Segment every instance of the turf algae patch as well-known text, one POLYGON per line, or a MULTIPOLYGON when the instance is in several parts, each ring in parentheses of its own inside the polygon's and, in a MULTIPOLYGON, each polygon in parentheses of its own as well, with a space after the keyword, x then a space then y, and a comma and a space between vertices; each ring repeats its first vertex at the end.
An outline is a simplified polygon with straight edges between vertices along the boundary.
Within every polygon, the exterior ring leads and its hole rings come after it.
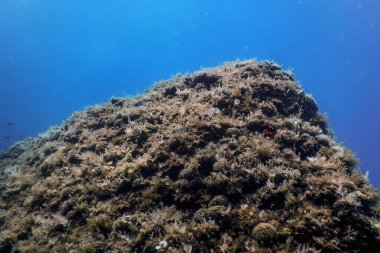
POLYGON ((325 116, 319 113, 317 103, 299 87, 293 76, 274 63, 248 61, 228 63, 220 67, 185 76, 178 76, 156 85, 140 96, 132 98, 112 98, 109 103, 97 106, 75 114, 60 127, 41 136, 17 144, 0 158, 0 252, 280 252, 377 252, 380 247, 378 193, 357 168, 357 160, 353 154, 335 141, 327 125, 325 116))

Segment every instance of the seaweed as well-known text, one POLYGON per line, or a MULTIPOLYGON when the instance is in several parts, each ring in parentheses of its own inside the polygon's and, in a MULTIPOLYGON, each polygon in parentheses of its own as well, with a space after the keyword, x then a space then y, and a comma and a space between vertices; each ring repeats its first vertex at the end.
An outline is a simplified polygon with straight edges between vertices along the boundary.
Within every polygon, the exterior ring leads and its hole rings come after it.
POLYGON ((279 65, 269 62, 244 61, 228 63, 220 67, 174 78, 156 85, 145 93, 131 98, 111 98, 108 103, 95 106, 74 114, 64 124, 41 135, 18 143, 0 156, 0 252, 184 252, 188 253, 205 252, 376 252, 380 248, 379 221, 380 213, 379 194, 359 168, 357 159, 353 153, 335 141, 325 115, 320 112, 314 99, 302 90, 292 74, 282 70, 279 65))

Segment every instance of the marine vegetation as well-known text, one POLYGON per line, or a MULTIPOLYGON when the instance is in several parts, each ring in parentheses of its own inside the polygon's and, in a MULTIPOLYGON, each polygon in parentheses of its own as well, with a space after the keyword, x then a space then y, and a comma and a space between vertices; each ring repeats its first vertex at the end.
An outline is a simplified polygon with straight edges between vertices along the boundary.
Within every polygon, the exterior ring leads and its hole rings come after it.
POLYGON ((335 141, 325 115, 321 114, 314 99, 303 91, 292 73, 282 70, 276 63, 251 61, 231 62, 217 68, 204 70, 190 75, 178 75, 169 80, 157 84, 139 97, 113 98, 107 103, 76 113, 61 126, 42 135, 19 143, 0 157, 0 252, 182 252, 186 253, 215 252, 374 252, 380 248, 378 193, 358 167, 356 158, 350 151, 335 141))

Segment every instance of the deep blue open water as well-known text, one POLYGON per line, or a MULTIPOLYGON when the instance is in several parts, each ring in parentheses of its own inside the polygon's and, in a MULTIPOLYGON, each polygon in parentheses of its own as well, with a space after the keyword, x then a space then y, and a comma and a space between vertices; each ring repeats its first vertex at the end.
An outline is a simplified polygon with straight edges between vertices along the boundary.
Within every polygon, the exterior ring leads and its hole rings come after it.
POLYGON ((184 73, 194 71, 202 67, 212 67, 231 60, 253 58, 276 61, 287 69, 292 68, 306 91, 312 94, 319 104, 321 111, 326 112, 337 139, 353 150, 361 160, 361 170, 369 172, 371 182, 380 187, 380 1, 376 0, 210 0, 49 0, 0 0, 0 149, 6 149, 15 142, 43 131, 52 125, 58 125, 75 111, 84 109, 88 105, 106 102, 112 96, 133 95, 144 91, 155 81, 166 79, 179 72, 184 73))

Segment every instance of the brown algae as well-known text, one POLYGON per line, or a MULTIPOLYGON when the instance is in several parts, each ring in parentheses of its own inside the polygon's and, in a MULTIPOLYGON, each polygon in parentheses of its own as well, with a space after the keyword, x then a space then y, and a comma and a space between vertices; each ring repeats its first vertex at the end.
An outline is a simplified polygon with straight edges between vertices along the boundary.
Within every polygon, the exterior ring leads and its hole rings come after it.
POLYGON ((319 113, 317 103, 301 89, 291 73, 282 70, 278 65, 268 62, 245 61, 228 63, 220 67, 184 76, 180 75, 154 86, 141 96, 130 98, 112 98, 109 103, 76 113, 61 126, 38 137, 18 143, 0 158, 0 252, 272 252, 375 252, 380 249, 378 193, 358 169, 356 156, 335 141, 323 115, 319 113))

